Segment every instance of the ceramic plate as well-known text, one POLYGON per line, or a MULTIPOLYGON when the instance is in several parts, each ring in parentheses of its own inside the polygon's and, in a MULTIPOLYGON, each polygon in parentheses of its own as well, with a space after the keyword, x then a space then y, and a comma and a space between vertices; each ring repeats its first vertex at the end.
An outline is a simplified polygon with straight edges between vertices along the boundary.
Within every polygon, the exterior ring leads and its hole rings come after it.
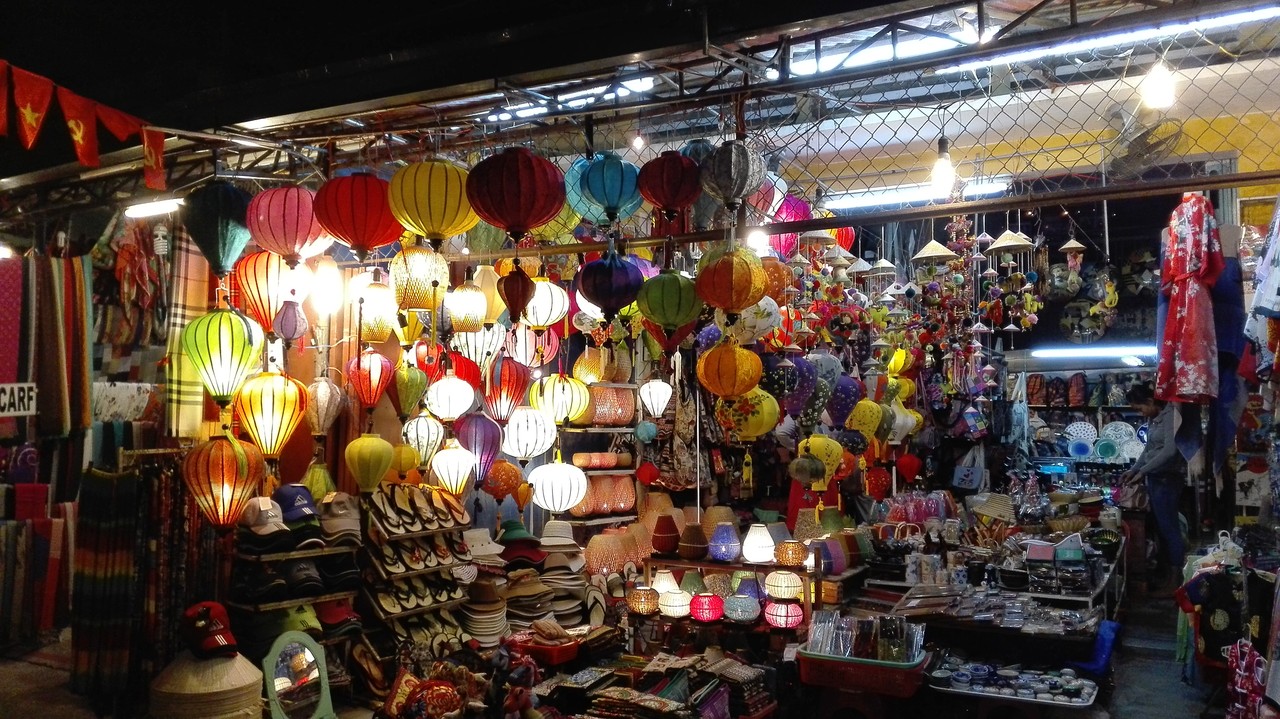
POLYGON ((1072 457, 1077 459, 1088 457, 1092 452, 1093 447, 1091 442, 1085 440, 1077 439, 1070 442, 1068 446, 1068 454, 1072 457))
POLYGON ((1094 445, 1093 450, 1098 457, 1104 460, 1111 460, 1117 457, 1121 451, 1117 441, 1105 437, 1097 440, 1094 445))
POLYGON ((1113 421, 1104 425, 1099 435, 1100 437, 1113 440, 1118 444, 1123 444, 1125 441, 1136 438, 1137 434, 1133 426, 1126 422, 1120 421, 1113 421))
POLYGON ((1141 455, 1145 448, 1145 444, 1139 439, 1135 438, 1123 442, 1120 447, 1122 453, 1127 459, 1134 460, 1138 459, 1141 455))
POLYGON ((1098 437, 1097 429, 1089 422, 1079 421, 1068 424, 1062 433, 1072 440, 1083 440, 1090 443, 1098 437))

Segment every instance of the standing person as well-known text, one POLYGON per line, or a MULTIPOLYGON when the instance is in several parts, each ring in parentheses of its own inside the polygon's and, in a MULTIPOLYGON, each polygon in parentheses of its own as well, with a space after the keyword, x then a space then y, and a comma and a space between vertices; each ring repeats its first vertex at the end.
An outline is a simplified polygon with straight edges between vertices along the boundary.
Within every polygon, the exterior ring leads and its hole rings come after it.
POLYGON ((1185 544, 1180 520, 1179 507, 1185 482, 1186 466, 1175 444, 1177 405, 1156 399, 1154 389, 1148 384, 1133 385, 1127 394, 1130 406, 1148 420, 1147 441, 1143 452, 1131 468, 1121 474, 1121 481, 1136 482, 1145 480, 1150 506, 1168 565, 1161 571, 1164 561, 1157 564, 1157 581, 1152 583, 1152 593, 1159 596, 1170 596, 1181 583, 1182 566, 1185 560, 1185 544))

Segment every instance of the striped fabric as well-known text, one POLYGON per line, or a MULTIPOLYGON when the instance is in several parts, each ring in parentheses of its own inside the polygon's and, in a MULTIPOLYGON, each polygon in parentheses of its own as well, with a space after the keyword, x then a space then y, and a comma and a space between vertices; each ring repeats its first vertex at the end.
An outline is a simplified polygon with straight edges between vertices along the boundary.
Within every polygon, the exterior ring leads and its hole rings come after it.
POLYGON ((61 290, 65 275, 61 259, 38 257, 29 260, 35 267, 35 291, 32 296, 35 301, 33 330, 38 359, 34 366, 34 378, 38 391, 37 401, 38 413, 35 420, 38 436, 45 438, 67 437, 70 430, 70 401, 67 383, 67 365, 66 348, 63 338, 67 329, 65 318, 65 298, 61 290))
POLYGON ((182 351, 180 342, 181 330, 188 322, 204 314, 210 308, 211 276, 209 265, 184 227, 178 226, 174 232, 170 281, 169 285, 172 289, 168 319, 166 366, 164 381, 166 404, 166 425, 168 436, 191 437, 200 435, 205 414, 205 395, 198 373, 182 351))

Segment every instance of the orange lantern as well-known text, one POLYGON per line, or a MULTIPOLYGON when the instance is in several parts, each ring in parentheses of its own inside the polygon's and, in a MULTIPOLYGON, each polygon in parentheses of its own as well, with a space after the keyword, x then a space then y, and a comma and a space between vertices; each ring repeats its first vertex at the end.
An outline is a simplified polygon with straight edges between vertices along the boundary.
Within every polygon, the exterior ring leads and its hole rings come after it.
POLYGON ((700 356, 697 362, 696 373, 700 383, 713 394, 725 398, 734 398, 747 393, 758 385, 762 372, 762 362, 758 355, 742 348, 732 338, 720 342, 714 347, 700 356))
POLYGON ((761 263, 765 278, 765 295, 771 298, 781 306, 786 305, 788 301, 786 290, 794 285, 795 279, 792 269, 778 258, 773 256, 768 256, 761 259, 761 263))
POLYGON ((723 310, 732 322, 740 312, 756 304, 765 295, 766 279, 764 268, 756 254, 747 248, 737 245, 709 259, 703 267, 699 269, 695 282, 696 293, 710 306, 723 310))
POLYGON ((217 529, 228 529, 235 526, 247 505, 256 496, 266 477, 264 457, 255 445, 229 436, 215 436, 189 452, 183 462, 183 478, 203 516, 217 529))

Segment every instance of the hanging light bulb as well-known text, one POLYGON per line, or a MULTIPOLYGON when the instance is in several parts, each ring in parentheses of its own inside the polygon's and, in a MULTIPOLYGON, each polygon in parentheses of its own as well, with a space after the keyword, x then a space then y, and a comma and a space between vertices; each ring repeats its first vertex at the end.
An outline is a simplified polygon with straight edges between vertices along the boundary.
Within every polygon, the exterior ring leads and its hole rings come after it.
POLYGON ((645 146, 645 140, 641 134, 637 133, 632 140, 631 144, 634 150, 638 151, 642 150, 645 146))
POLYGON ((769 244, 768 237, 762 230, 755 230, 748 235, 746 241, 747 246, 756 253, 757 257, 763 257, 770 256, 771 252, 771 248, 769 244))
POLYGON ((956 178, 956 172, 949 153, 949 139, 944 135, 938 140, 938 157, 932 169, 930 183, 935 198, 949 198, 954 189, 956 178))
POLYGON ((335 260, 328 255, 315 258, 312 262, 312 286, 323 288, 323 291, 310 295, 311 305, 321 318, 332 316, 343 306, 343 280, 341 272, 335 260))
POLYGON ((1139 93, 1144 106, 1151 109, 1168 109, 1174 104, 1176 92, 1175 80, 1171 71, 1163 61, 1157 61, 1151 68, 1140 84, 1139 93))

